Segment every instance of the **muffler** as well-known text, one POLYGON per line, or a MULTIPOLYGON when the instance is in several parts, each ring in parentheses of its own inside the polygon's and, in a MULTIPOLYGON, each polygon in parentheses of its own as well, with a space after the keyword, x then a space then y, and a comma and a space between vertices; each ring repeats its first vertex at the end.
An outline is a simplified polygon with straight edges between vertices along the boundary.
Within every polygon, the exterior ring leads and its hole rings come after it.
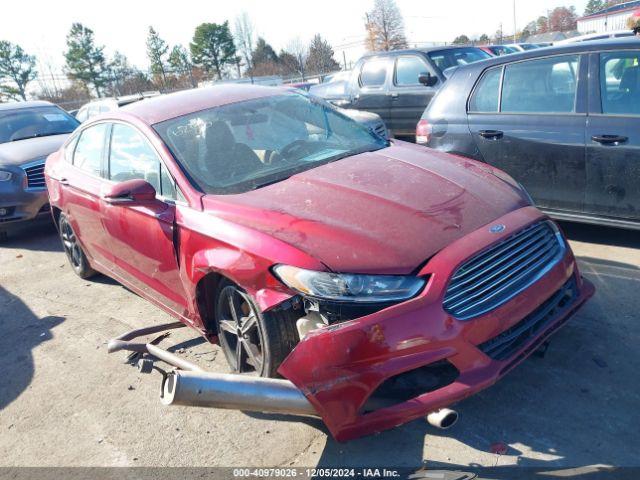
POLYGON ((443 408, 430 413, 426 417, 427 422, 431 425, 437 428, 442 429, 447 429, 453 426, 457 422, 458 418, 458 413, 455 411, 447 408, 443 408))
POLYGON ((317 412, 300 390, 291 382, 287 380, 275 379, 235 374, 225 374, 197 371, 185 371, 177 370, 167 374, 163 381, 162 390, 162 402, 166 405, 198 406, 202 407, 232 409, 255 412, 276 413, 298 415, 317 416, 317 412))

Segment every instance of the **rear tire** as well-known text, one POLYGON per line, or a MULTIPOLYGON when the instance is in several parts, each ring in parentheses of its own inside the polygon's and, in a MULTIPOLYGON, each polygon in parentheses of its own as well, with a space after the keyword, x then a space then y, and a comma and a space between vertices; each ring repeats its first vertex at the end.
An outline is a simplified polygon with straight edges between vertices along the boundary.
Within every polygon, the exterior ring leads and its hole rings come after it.
POLYGON ((274 378, 278 376, 277 369, 298 342, 298 337, 295 322, 286 312, 274 312, 262 313, 251 296, 231 281, 224 279, 219 283, 216 296, 215 318, 219 341, 231 370, 235 373, 242 373, 274 378))
POLYGON ((80 245, 67 216, 63 213, 60 213, 59 220, 59 231, 64 251, 73 270, 80 278, 87 279, 98 273, 92 269, 86 256, 80 245))

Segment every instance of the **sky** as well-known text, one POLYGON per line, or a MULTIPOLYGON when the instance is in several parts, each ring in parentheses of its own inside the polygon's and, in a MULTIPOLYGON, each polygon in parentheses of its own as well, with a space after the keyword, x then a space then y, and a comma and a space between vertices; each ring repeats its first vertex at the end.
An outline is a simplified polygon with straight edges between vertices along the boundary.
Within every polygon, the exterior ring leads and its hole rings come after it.
MULTIPOLYGON (((318 32, 333 45, 338 61, 355 62, 364 52, 364 13, 372 8, 373 0, 318 0, 314 1, 294 0, 154 0, 57 0, 29 0, 26 4, 19 1, 3 2, 0 20, 0 39, 18 43, 29 53, 61 70, 64 63, 65 38, 73 22, 80 22, 94 30, 97 43, 106 46, 105 52, 111 56, 116 49, 126 55, 133 64, 144 69, 148 68, 145 43, 149 25, 153 26, 170 45, 180 43, 187 46, 197 25, 204 22, 220 23, 229 20, 231 27, 239 13, 247 12, 255 25, 256 33, 262 36, 278 51, 296 38, 307 41, 318 32)), ((405 19, 406 34, 410 44, 418 42, 451 42, 457 35, 478 36, 484 33, 492 36, 502 25, 505 34, 513 33, 513 0, 395 0, 405 19)), ((516 12, 516 24, 519 29, 554 7, 574 5, 581 15, 588 0, 515 0, 516 12)))

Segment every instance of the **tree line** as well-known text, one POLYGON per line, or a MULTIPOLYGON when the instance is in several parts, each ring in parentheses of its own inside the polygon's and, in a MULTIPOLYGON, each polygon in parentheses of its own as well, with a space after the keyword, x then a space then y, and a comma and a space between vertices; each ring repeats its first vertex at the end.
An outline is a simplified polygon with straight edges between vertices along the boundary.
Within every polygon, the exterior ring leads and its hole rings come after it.
MULTIPOLYGON (((475 38, 471 38, 466 35, 460 35, 455 38, 452 43, 461 45, 473 43, 482 44, 496 43, 526 41, 531 35, 541 34, 551 32, 567 32, 576 30, 577 26, 578 14, 574 6, 559 6, 549 11, 547 15, 542 15, 526 24, 524 28, 516 34, 515 40, 513 35, 504 35, 502 28, 498 30, 491 36, 484 34, 475 38)), ((623 3, 629 0, 589 0, 582 15, 587 16, 598 12, 608 7, 623 3)))
MULTIPOLYGON (((264 38, 254 36, 255 29, 248 14, 244 13, 237 18, 233 30, 227 21, 220 23, 203 23, 197 26, 189 45, 169 45, 152 25, 147 29, 146 50, 149 63, 149 71, 143 71, 132 65, 124 53, 117 51, 110 57, 105 53, 105 46, 97 44, 92 29, 80 23, 73 23, 67 36, 64 54, 64 73, 68 80, 63 88, 42 84, 38 97, 54 100, 126 95, 156 89, 167 91, 195 87, 202 80, 277 75, 286 77, 315 75, 339 70, 341 66, 336 60, 333 48, 320 34, 316 34, 308 44, 296 38, 278 53, 264 38)), ((0 101, 13 100, 27 100, 27 85, 38 77, 36 57, 23 51, 21 46, 5 41, 0 41, 0 101)))
MULTIPOLYGON (((255 34, 255 27, 246 11, 236 18, 232 28, 228 21, 221 23, 202 23, 195 28, 191 42, 187 45, 169 45, 152 25, 148 27, 146 49, 150 69, 143 71, 131 63, 123 52, 115 51, 111 57, 105 53, 105 46, 97 44, 92 29, 80 23, 73 23, 67 35, 64 56, 64 79, 61 86, 54 81, 48 82, 41 78, 38 97, 56 102, 82 102, 92 97, 119 96, 151 90, 169 91, 194 87, 203 80, 277 75, 285 77, 298 77, 304 80, 307 76, 332 72, 341 69, 333 48, 320 34, 314 35, 310 42, 304 42, 298 38, 293 39, 278 52, 263 38, 255 34)), ((20 46, 7 41, 0 41, 0 101, 13 100, 27 100, 27 85, 38 77, 37 59, 23 50, 20 46)), ((393 0, 374 0, 373 9, 364 15, 366 36, 365 47, 373 51, 407 48, 402 15, 393 0)))

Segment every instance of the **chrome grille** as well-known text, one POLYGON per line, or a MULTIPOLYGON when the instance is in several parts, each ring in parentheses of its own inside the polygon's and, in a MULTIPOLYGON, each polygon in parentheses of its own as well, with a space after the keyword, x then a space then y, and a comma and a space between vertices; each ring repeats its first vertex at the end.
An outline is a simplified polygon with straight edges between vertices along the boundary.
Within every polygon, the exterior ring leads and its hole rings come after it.
POLYGON ((544 221, 525 228, 466 262, 453 275, 445 294, 443 305, 446 312, 461 320, 465 320, 481 315, 502 305, 527 288, 541 277, 563 257, 565 250, 565 244, 558 230, 551 222, 544 221))
POLYGON ((45 188, 45 182, 44 171, 45 165, 43 161, 42 163, 32 164, 23 168, 26 174, 27 178, 27 188, 45 188))

